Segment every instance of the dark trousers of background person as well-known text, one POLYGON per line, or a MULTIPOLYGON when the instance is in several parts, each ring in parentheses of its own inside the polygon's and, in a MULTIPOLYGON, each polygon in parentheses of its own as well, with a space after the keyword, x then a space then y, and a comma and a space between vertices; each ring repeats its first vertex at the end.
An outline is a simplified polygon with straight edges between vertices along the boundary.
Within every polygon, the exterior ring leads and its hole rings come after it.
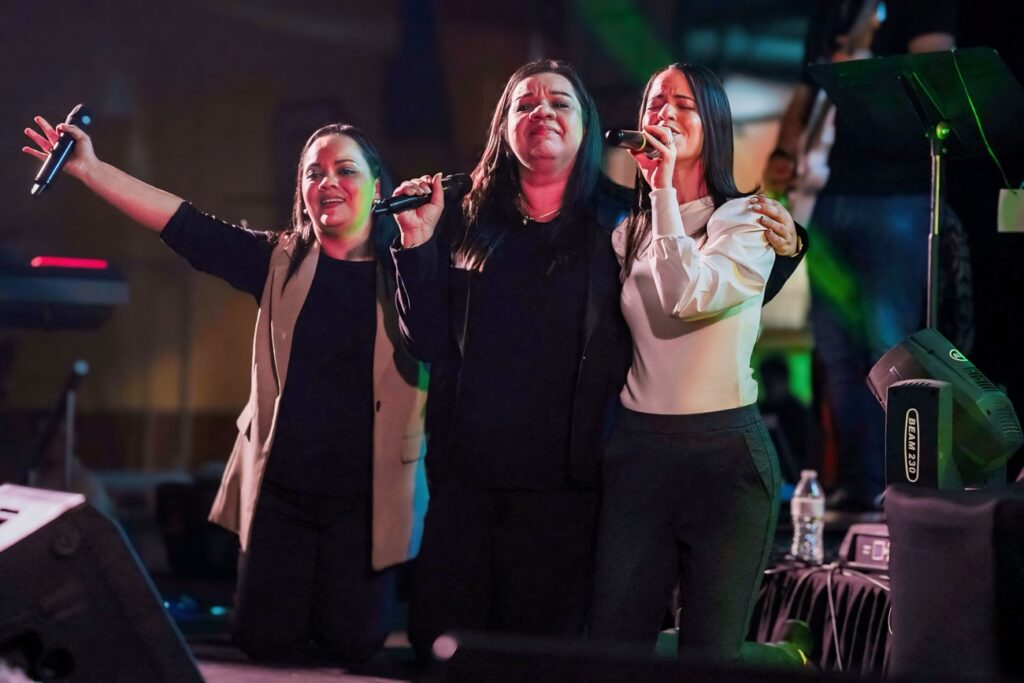
POLYGON ((812 223, 816 239, 815 249, 808 255, 812 297, 811 316, 816 352, 822 361, 835 426, 839 464, 839 485, 854 503, 870 508, 885 486, 884 439, 884 413, 865 382, 870 369, 884 353, 924 325, 926 300, 929 210, 929 198, 925 195, 822 195, 816 203, 812 223))
POLYGON ((447 631, 485 631, 546 636, 578 637, 582 634, 590 597, 598 492, 572 490, 510 491, 486 489, 459 480, 451 473, 444 484, 433 491, 425 522, 423 542, 415 564, 409 638, 420 657, 428 657, 435 639, 447 631))
POLYGON ((248 551, 240 554, 232 632, 241 649, 252 658, 300 663, 326 659, 347 663, 364 662, 379 650, 389 632, 396 592, 394 570, 372 571, 369 502, 324 497, 282 489, 264 480, 254 518, 248 551))
POLYGON ((594 597, 589 632, 591 640, 612 640, 649 644, 653 648, 674 588, 678 582, 680 609, 679 652, 737 661, 772 544, 778 512, 780 477, 776 454, 755 405, 740 408, 694 415, 653 415, 624 410, 603 462, 603 494, 598 535, 594 597))

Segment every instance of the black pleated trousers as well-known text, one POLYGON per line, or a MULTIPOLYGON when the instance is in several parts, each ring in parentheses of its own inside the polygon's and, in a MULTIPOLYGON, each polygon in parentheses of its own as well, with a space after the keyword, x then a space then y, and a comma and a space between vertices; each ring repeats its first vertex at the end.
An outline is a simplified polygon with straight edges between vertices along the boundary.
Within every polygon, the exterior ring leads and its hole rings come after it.
POLYGON ((232 628, 234 638, 245 653, 256 659, 313 664, 324 659, 345 663, 360 663, 378 652, 389 632, 396 596, 394 570, 375 571, 371 568, 370 503, 306 494, 285 489, 264 481, 255 513, 248 551, 240 554, 232 628))
POLYGON ((725 660, 737 660, 771 548, 777 519, 780 479, 776 453, 755 405, 696 415, 653 415, 624 410, 603 462, 603 495, 598 534, 594 597, 589 632, 591 640, 615 640, 654 644, 674 587, 679 586, 680 623, 679 652, 725 660))
POLYGON ((593 556, 599 494, 593 490, 492 490, 460 480, 454 473, 433 493, 425 521, 422 547, 415 564, 409 638, 421 658, 429 653, 435 638, 448 631, 468 631, 564 637, 582 637, 592 586, 593 556))

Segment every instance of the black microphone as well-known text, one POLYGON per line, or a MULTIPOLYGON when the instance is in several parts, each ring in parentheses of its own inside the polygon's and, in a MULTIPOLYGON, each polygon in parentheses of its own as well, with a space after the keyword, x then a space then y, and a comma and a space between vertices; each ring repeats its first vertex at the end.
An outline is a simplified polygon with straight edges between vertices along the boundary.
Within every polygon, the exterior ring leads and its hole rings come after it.
MULTIPOLYGON (((378 200, 373 206, 372 213, 376 215, 393 214, 402 212, 419 207, 430 202, 431 194, 423 195, 398 195, 390 198, 378 200)), ((453 193, 457 195, 462 195, 469 191, 472 185, 472 180, 468 174, 456 173, 441 178, 442 188, 446 194, 453 193)))
MULTIPOLYGON (((66 132, 62 132, 56 144, 47 157, 36 176, 31 191, 32 196, 38 196, 48 187, 52 184, 74 147, 75 141, 73 137, 66 132)), ((93 119, 91 114, 80 104, 73 108, 64 122, 82 128, 91 124, 93 119)))
POLYGON ((658 157, 658 152, 649 145, 647 137, 645 133, 641 131, 617 129, 610 129, 605 132, 604 139, 609 146, 614 146, 637 152, 644 152, 648 157, 653 159, 658 157))

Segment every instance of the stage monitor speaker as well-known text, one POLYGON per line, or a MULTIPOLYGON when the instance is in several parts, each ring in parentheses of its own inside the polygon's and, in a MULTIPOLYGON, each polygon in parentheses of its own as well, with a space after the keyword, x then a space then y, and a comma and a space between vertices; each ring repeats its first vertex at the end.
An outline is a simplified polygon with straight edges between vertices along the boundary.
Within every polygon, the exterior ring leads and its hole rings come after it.
MULTIPOLYGON (((894 430, 902 431, 906 439, 899 449, 906 449, 908 465, 911 459, 914 435, 909 427, 910 413, 888 410, 889 388, 911 381, 907 389, 921 388, 917 398, 943 412, 942 417, 931 420, 921 414, 921 426, 933 428, 922 433, 922 444, 926 438, 937 444, 943 439, 945 444, 933 463, 939 466, 928 484, 924 470, 917 482, 911 473, 889 480, 890 484, 926 485, 935 488, 999 488, 1006 484, 1005 464, 1024 442, 1024 435, 1012 403, 1004 392, 987 378, 957 349, 936 330, 929 328, 915 333, 887 352, 872 368, 868 376, 868 386, 887 413, 887 420, 894 430), (936 398, 929 398, 927 386, 934 387, 936 398), (944 405, 947 400, 951 403, 947 413, 944 405)), ((930 459, 922 458, 921 466, 928 466, 930 459)))
POLYGON ((152 583, 118 526, 86 503, 82 495, 3 484, 0 491, 0 659, 25 671, 35 681, 202 681, 198 668, 178 629, 167 614, 152 583))

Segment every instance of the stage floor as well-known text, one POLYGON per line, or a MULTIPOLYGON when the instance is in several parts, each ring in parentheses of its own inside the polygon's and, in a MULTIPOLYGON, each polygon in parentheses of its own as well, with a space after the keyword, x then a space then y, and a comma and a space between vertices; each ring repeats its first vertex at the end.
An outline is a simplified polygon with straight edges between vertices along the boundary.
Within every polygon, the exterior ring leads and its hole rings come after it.
MULTIPOLYGON (((276 666, 253 663, 230 641, 228 623, 233 581, 229 579, 183 579, 166 573, 153 575, 154 581, 198 661, 203 676, 210 683, 232 683, 239 681, 266 683, 281 681, 407 681, 415 683, 425 683, 440 679, 439 671, 428 672, 418 665, 405 635, 406 605, 401 602, 395 621, 397 630, 392 633, 382 651, 359 670, 348 670, 334 666, 276 666)), ((826 558, 834 558, 847 528, 855 522, 879 521, 879 515, 837 515, 832 512, 826 522, 826 558)), ((781 515, 773 547, 772 561, 781 560, 788 551, 792 533, 787 513, 781 515)))
POLYGON ((231 597, 235 582, 229 579, 185 579, 165 574, 153 575, 154 582, 163 597, 168 611, 177 624, 198 663, 204 679, 209 683, 300 681, 405 681, 420 683, 437 680, 438 676, 425 671, 417 662, 404 630, 407 619, 407 604, 400 602, 395 617, 396 630, 388 638, 382 651, 356 671, 332 665, 274 665, 253 662, 231 640, 229 628, 231 597))

